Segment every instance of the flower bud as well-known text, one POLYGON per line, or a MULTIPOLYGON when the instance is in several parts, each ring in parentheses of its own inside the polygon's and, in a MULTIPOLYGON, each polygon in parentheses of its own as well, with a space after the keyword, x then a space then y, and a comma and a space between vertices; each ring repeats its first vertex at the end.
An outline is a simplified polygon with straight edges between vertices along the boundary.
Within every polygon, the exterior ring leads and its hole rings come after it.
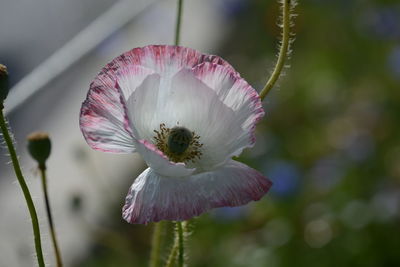
POLYGON ((1 64, 0 65, 0 106, 6 98, 8 94, 9 90, 8 79, 8 74, 7 67, 1 64))
POLYGON ((51 142, 47 133, 41 132, 36 132, 31 134, 27 137, 28 143, 28 150, 30 154, 38 163, 40 169, 45 169, 45 163, 49 156, 50 156, 51 148, 51 142))

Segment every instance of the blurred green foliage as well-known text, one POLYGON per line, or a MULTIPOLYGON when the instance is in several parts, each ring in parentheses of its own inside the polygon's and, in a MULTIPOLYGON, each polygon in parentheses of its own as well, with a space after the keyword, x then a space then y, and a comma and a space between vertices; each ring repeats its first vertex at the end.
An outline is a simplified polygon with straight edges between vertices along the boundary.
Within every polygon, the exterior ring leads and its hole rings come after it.
MULTIPOLYGON (((257 127, 257 145, 244 153, 240 159, 268 176, 275 183, 270 193, 260 201, 243 207, 220 209, 190 221, 193 232, 188 241, 190 266, 264 266, 268 267, 317 266, 400 266, 400 42, 400 3, 396 1, 377 1, 357 0, 353 1, 305 0, 295 9, 298 15, 293 31, 296 35, 290 67, 275 89, 265 100, 266 117, 257 127)), ((219 53, 238 70, 245 79, 257 89, 263 88, 268 71, 272 70, 277 52, 276 45, 280 29, 276 26, 280 8, 276 2, 263 0, 247 1, 222 1, 221 13, 230 21, 232 28, 219 53)), ((93 252, 80 262, 76 266, 146 266, 150 251, 151 227, 125 224, 120 217, 120 202, 109 209, 118 220, 107 224, 103 230, 93 231, 93 252)), ((172 243, 172 237, 166 233, 164 251, 165 258, 172 243)))

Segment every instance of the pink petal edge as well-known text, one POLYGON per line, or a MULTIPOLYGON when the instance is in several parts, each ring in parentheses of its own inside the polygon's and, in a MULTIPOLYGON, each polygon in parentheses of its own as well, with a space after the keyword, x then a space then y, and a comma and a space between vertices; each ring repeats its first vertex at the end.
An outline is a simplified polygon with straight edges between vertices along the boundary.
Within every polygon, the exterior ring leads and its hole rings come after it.
POLYGON ((193 68, 193 70, 197 78, 204 82, 208 86, 216 91, 225 103, 230 101, 229 97, 233 89, 238 94, 242 96, 237 99, 241 102, 235 103, 228 103, 232 105, 235 104, 236 108, 249 106, 250 114, 248 114, 251 119, 249 124, 250 128, 248 129, 250 133, 249 138, 250 138, 248 147, 252 147, 255 143, 256 140, 255 135, 256 124, 260 121, 265 114, 258 92, 241 77, 240 74, 233 69, 222 65, 214 64, 209 62, 205 62, 193 68), (216 88, 219 86, 224 88, 216 88))
MULTIPOLYGON (((133 135, 129 125, 125 110, 126 108, 118 88, 114 87, 109 90, 105 91, 103 85, 99 85, 98 83, 92 82, 86 99, 82 105, 79 118, 80 128, 86 141, 91 148, 104 152, 119 153, 131 153, 135 151, 135 148, 132 141, 133 135)), ((101 83, 104 81, 99 81, 97 82, 101 83)))
POLYGON ((184 178, 164 177, 158 175, 150 168, 146 169, 143 173, 138 176, 129 190, 123 210, 123 217, 128 223, 145 224, 162 220, 175 220, 179 221, 186 220, 199 215, 214 208, 228 206, 232 207, 246 204, 251 201, 256 201, 262 198, 268 191, 272 184, 272 182, 255 170, 241 163, 232 160, 228 164, 213 172, 202 173, 184 178))
POLYGON ((120 69, 132 65, 138 65, 155 70, 158 68, 158 70, 163 70, 165 66, 170 67, 172 63, 177 62, 179 68, 192 68, 205 62, 209 62, 215 64, 224 66, 233 70, 234 71, 233 67, 226 61, 218 56, 204 54, 194 49, 180 46, 166 45, 151 45, 137 48, 128 51, 117 57, 105 66, 99 74, 100 75, 106 75, 115 80, 117 74, 120 69))

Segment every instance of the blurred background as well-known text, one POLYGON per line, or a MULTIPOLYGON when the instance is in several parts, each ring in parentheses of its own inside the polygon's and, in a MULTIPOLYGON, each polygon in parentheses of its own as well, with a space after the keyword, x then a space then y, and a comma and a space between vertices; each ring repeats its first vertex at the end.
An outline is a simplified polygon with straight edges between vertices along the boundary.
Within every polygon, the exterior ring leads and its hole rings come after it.
MULTIPOLYGON (((400 3, 395 0, 354 0, 300 0, 293 30, 297 35, 289 65, 278 85, 264 100, 266 115, 257 128, 257 145, 252 149, 246 150, 239 159, 268 176, 274 183, 270 193, 261 200, 242 207, 218 209, 190 221, 191 235, 188 241, 189 266, 255 266, 278 267, 301 266, 400 266, 400 3)), ((151 44, 169 44, 173 42, 176 5, 175 0, 79 0, 21 0, 17 1, 1 0, 0 19, 0 62, 8 66, 13 88, 5 104, 25 173, 39 213, 47 263, 54 267, 54 259, 43 204, 40 182, 33 162, 27 157, 25 136, 35 130, 48 131, 52 137, 53 151, 48 165, 49 187, 56 227, 66 266, 146 266, 149 259, 152 225, 130 225, 121 220, 121 209, 129 186, 145 166, 138 155, 113 155, 90 150, 81 136, 78 124, 78 113, 90 82, 103 66, 115 57, 131 48, 151 44)), ((277 53, 279 5, 273 0, 185 0, 181 43, 208 53, 220 55, 233 65, 254 88, 261 89, 274 65, 277 53)), ((1 146, 0 174, 0 266, 35 266, 33 240, 28 213, 5 149, 1 146)), ((171 234, 166 232, 162 254, 166 257, 173 241, 171 234)))

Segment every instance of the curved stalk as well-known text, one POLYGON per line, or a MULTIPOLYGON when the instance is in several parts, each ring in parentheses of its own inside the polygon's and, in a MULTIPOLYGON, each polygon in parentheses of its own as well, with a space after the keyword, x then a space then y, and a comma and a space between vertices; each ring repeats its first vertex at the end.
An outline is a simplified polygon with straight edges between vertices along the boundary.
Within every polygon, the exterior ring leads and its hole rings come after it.
POLYGON ((280 76, 285 63, 285 61, 289 52, 290 38, 290 21, 291 1, 295 0, 283 0, 282 13, 282 40, 277 61, 271 76, 264 87, 260 93, 261 100, 263 100, 273 87, 280 76))
POLYGON ((0 126, 3 136, 8 148, 13 165, 15 174, 23 192, 28 208, 32 222, 33 233, 36 252, 38 264, 41 267, 45 267, 44 260, 42 251, 41 240, 40 229, 36 210, 28 187, 23 176, 18 159, 7 125, 3 112, 3 105, 4 104, 0 103, 0 126))

